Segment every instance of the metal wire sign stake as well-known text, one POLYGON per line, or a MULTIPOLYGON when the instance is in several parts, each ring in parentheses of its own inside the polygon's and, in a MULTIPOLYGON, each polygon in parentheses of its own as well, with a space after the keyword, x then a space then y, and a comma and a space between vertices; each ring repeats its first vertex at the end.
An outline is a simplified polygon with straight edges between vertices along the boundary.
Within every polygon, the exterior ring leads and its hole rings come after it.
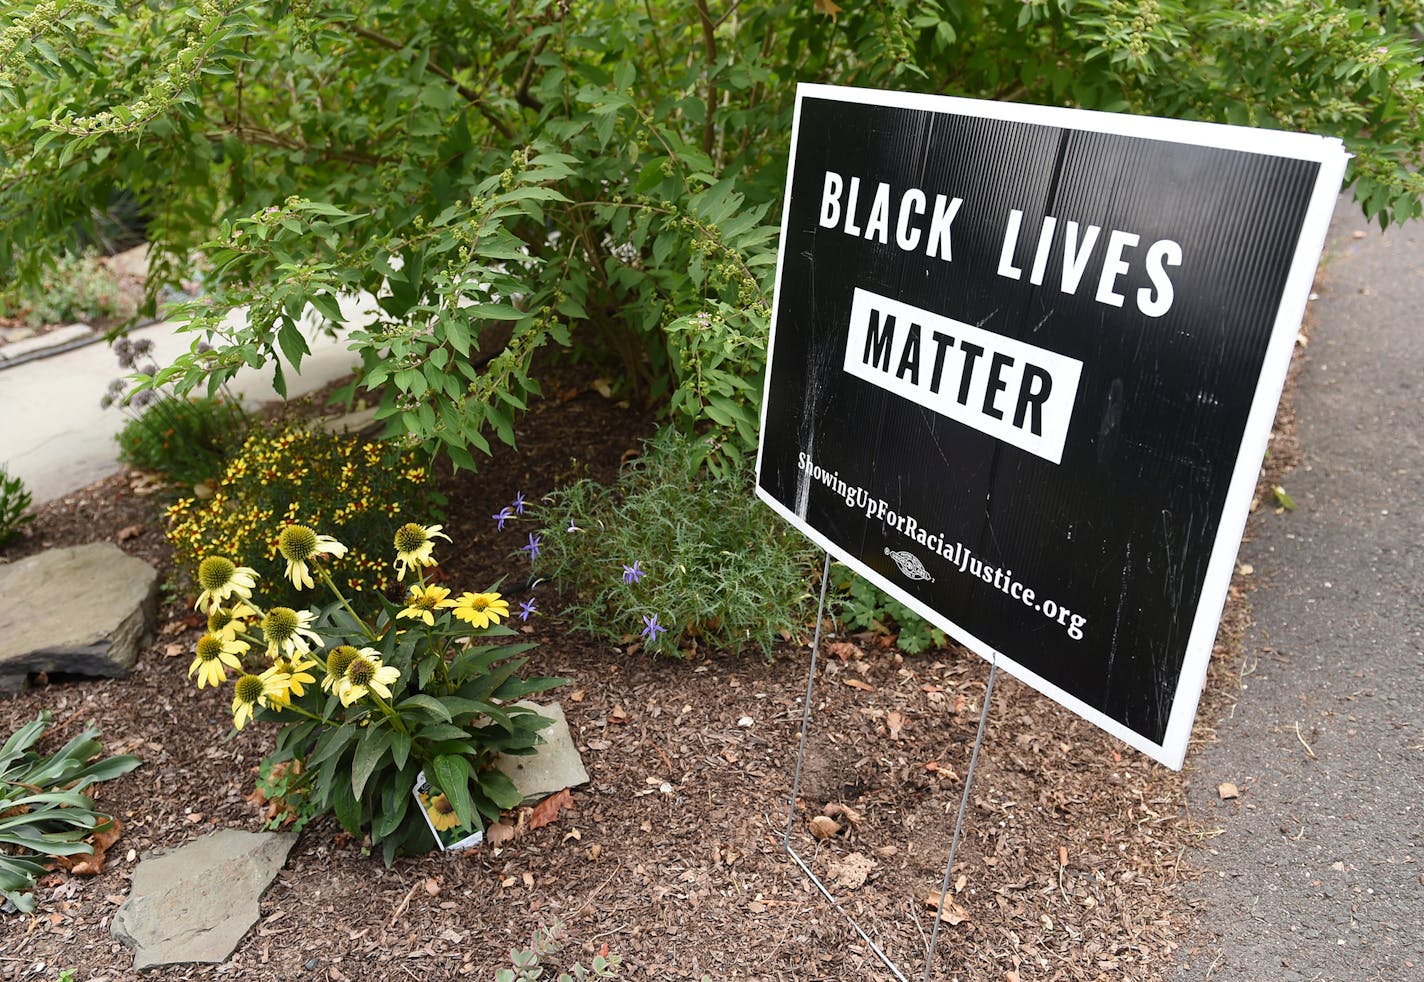
MULTIPOLYGON (((904 973, 869 934, 836 899, 826 884, 817 876, 808 863, 793 847, 791 837, 795 825, 800 784, 808 735, 831 558, 830 551, 825 551, 815 629, 803 708, 803 716, 786 828, 783 838, 783 848, 831 905, 843 914, 881 962, 902 982, 910 982, 904 973)), ((940 899, 926 955, 924 982, 929 982, 934 967, 939 932, 948 898, 951 879, 979 754, 984 738, 986 723, 998 668, 996 655, 992 660, 975 741, 971 753, 940 891, 940 899)))

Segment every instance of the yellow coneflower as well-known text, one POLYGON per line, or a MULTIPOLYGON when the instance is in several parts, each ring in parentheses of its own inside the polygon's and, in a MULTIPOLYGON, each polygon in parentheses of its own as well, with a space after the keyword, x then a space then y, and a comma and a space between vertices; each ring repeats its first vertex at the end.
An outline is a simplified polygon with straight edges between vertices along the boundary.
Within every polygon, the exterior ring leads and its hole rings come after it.
POLYGON ((196 642, 196 654, 188 673, 189 677, 197 676, 197 684, 200 689, 210 685, 216 688, 227 680, 225 666, 237 670, 241 670, 241 657, 250 647, 247 643, 226 637, 220 634, 206 633, 196 642))
POLYGON ((221 605, 229 596, 237 596, 249 600, 257 577, 255 570, 237 565, 225 556, 209 556, 200 563, 197 574, 197 581, 202 590, 194 607, 206 613, 213 607, 221 605))
POLYGON ((448 599, 450 590, 437 586, 412 586, 405 606, 396 616, 422 620, 428 625, 434 626, 434 610, 456 607, 456 602, 448 599))
POLYGON ((467 592, 458 597, 452 611, 453 615, 477 628, 486 628, 492 623, 497 624, 501 618, 507 618, 509 614, 508 604, 499 593, 475 593, 467 592))
POLYGON ((451 540, 441 531, 442 525, 422 526, 414 522, 402 525, 395 533, 394 545, 398 555, 394 564, 398 572, 398 579, 402 581, 410 566, 430 567, 437 564, 432 555, 435 537, 451 540))
POLYGON ((306 563, 315 557, 324 554, 340 557, 348 551, 346 546, 329 536, 319 534, 305 525, 289 524, 283 528, 279 536, 278 549, 286 561, 286 574, 296 588, 312 588, 314 584, 306 563))

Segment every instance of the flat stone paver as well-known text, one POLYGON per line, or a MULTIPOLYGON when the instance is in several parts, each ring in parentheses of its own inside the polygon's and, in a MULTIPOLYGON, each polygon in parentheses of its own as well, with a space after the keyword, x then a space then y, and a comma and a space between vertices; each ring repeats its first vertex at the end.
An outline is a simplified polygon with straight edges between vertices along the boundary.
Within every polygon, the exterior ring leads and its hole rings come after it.
POLYGON ((169 852, 146 855, 134 870, 129 896, 115 914, 110 933, 135 950, 135 970, 180 963, 220 963, 226 961, 258 918, 260 897, 281 869, 298 836, 290 833, 254 833, 229 829, 216 832, 169 852))
POLYGON ((49 550, 0 567, 0 694, 22 691, 30 674, 45 672, 110 677, 123 676, 136 663, 139 647, 152 631, 157 601, 158 573, 150 564, 129 555, 109 542, 49 550))

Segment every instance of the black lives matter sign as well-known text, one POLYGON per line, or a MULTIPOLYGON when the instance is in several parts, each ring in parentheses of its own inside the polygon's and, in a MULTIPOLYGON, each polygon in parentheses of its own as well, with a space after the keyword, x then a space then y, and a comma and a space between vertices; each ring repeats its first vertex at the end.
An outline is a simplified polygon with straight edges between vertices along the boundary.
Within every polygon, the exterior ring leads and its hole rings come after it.
POLYGON ((758 495, 823 547, 980 654, 1158 760, 1180 766, 1263 452, 1346 158, 1338 140, 1233 127, 820 86, 799 88, 783 225, 758 470, 758 495))

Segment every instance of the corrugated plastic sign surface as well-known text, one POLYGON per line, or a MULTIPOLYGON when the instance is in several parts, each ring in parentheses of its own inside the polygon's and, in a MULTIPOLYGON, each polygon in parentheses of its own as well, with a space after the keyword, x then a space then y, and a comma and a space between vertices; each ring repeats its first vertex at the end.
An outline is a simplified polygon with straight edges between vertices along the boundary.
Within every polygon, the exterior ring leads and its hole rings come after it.
POLYGON ((1205 124, 820 86, 798 89, 758 465, 758 495, 819 544, 985 657, 1160 761, 1179 768, 1260 463, 1346 158, 1338 140, 1205 124))

